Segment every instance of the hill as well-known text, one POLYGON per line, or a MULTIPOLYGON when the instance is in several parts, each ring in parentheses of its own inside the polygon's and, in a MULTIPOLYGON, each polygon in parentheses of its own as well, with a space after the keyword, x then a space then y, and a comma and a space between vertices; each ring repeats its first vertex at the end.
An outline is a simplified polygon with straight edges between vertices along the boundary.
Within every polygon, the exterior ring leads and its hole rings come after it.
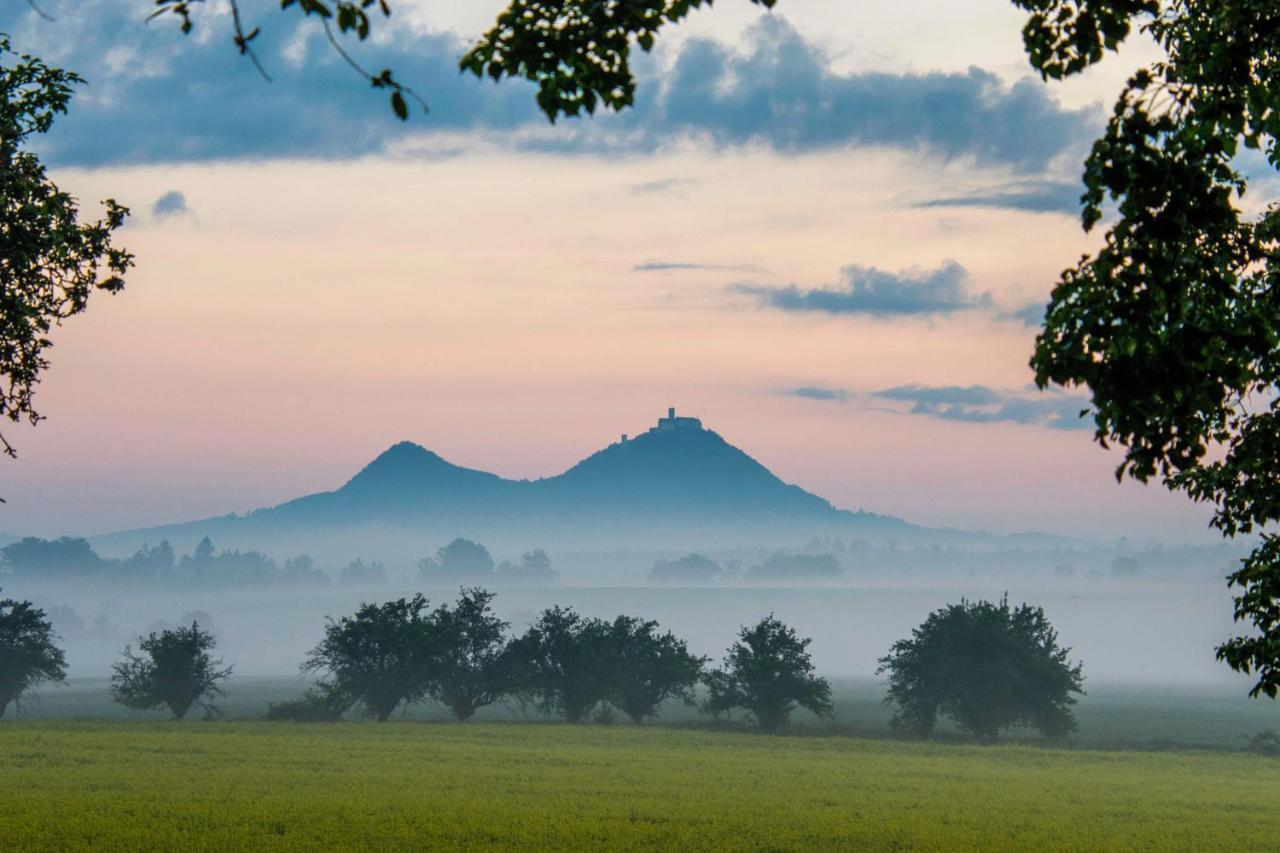
POLYGON ((222 543, 263 547, 278 540, 314 541, 316 537, 347 535, 354 528, 382 530, 385 536, 418 538, 445 535, 485 535, 491 539, 518 538, 536 534, 539 542, 611 543, 652 542, 656 530, 672 541, 684 536, 704 543, 716 538, 769 533, 769 538, 826 535, 900 535, 922 530, 892 517, 838 509, 822 498, 780 479, 755 459, 694 418, 679 417, 671 410, 655 426, 634 438, 623 437, 556 476, 535 480, 513 480, 453 464, 417 443, 399 442, 380 454, 341 487, 248 513, 99 537, 98 542, 110 547, 168 538, 176 544, 211 534, 222 543))

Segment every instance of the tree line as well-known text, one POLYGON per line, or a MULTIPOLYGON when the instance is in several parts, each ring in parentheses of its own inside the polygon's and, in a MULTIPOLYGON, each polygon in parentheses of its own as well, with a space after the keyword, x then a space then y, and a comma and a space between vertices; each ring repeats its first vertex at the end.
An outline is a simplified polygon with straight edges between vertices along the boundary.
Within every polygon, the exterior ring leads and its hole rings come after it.
MULTIPOLYGON (((364 602, 354 613, 326 621, 322 637, 300 666, 317 681, 300 699, 271 704, 267 719, 303 722, 336 721, 353 712, 382 721, 415 702, 432 701, 446 708, 457 721, 466 721, 487 706, 511 701, 572 723, 609 718, 616 709, 638 724, 657 717, 664 703, 677 700, 719 719, 738 713, 767 733, 780 731, 799 707, 826 721, 835 716, 830 683, 816 674, 808 648, 811 642, 771 614, 742 628, 718 665, 689 651, 687 643, 651 620, 621 615, 612 620, 587 617, 561 605, 545 609, 525 631, 517 634, 493 612, 494 593, 478 588, 462 589, 456 601, 433 608, 422 594, 379 603, 364 602)), ((1012 726, 1032 727, 1050 739, 1061 739, 1076 729, 1072 708, 1083 689, 1082 666, 1071 662, 1041 608, 1025 604, 1013 608, 1006 597, 998 602, 964 600, 937 610, 879 661, 879 673, 887 676, 886 704, 895 707, 890 726, 906 735, 931 736, 941 716, 980 739, 993 740, 1012 726)), ((221 716, 215 702, 234 669, 215 656, 216 638, 195 620, 190 626, 153 631, 125 649, 110 678, 112 699, 133 710, 165 709, 180 721, 196 706, 210 717, 221 716)), ((46 614, 28 601, 0 600, 0 714, 35 686, 66 679, 66 660, 46 614)))
MULTIPOLYGON (((49 540, 29 536, 0 548, 0 576, 29 579, 82 579, 139 582, 185 588, 210 588, 234 585, 308 587, 327 586, 333 581, 346 585, 374 585, 388 582, 386 567, 380 562, 355 558, 330 577, 309 554, 299 554, 280 562, 257 550, 219 550, 206 535, 190 554, 178 555, 169 540, 140 548, 130 557, 118 559, 100 557, 85 538, 65 537, 49 540)), ((459 537, 418 563, 416 578, 421 583, 487 583, 521 585, 547 585, 558 577, 546 552, 538 548, 525 553, 518 561, 495 562, 485 545, 459 537)))

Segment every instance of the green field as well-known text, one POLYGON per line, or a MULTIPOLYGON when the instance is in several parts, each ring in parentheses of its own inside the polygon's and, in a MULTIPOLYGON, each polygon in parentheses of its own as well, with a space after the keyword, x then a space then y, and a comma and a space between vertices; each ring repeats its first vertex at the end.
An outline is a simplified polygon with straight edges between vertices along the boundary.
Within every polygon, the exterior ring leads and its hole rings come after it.
POLYGON ((652 728, 503 723, 457 724, 407 722, 302 726, 264 723, 18 722, 0 725, 0 847, 21 850, 105 849, 198 850, 357 848, 684 849, 1137 849, 1246 850, 1280 845, 1280 761, 1237 752, 1132 752, 927 744, 841 737, 769 737, 740 733, 652 728))

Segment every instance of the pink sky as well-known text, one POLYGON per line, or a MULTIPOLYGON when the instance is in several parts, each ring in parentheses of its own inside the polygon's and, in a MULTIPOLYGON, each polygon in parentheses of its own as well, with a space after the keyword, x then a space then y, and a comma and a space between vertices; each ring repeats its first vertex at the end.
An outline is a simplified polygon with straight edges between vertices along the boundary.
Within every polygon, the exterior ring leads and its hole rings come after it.
MULTIPOLYGON (((966 423, 910 414, 873 394, 896 385, 979 386, 1025 397, 1034 329, 998 315, 1046 298, 1057 274, 1093 245, 1073 216, 993 208, 916 206, 1026 179, 1010 169, 961 157, 946 161, 915 151, 872 147, 786 154, 760 147, 714 148, 693 141, 624 157, 520 153, 500 133, 425 133, 394 150, 349 161, 246 161, 55 170, 58 181, 87 203, 113 195, 136 210, 122 239, 140 260, 124 295, 102 298, 55 334, 54 364, 36 398, 45 423, 7 431, 22 457, 1 467, 0 531, 41 534, 102 532, 246 510, 337 486, 386 446, 407 438, 455 462, 512 477, 552 476, 617 437, 647 427, 669 404, 695 415, 783 477, 844 506, 894 514, 925 525, 1147 539, 1203 539, 1207 512, 1159 489, 1114 483, 1115 456, 1097 449, 1089 432, 1010 422, 966 423), (831 287, 850 263, 898 273, 934 270, 951 260, 965 267, 972 291, 991 294, 989 310, 894 318, 771 311, 731 285, 831 287), (148 211, 157 197, 181 191, 189 211, 161 218, 148 211), (784 392, 801 387, 843 389, 843 401, 801 400, 784 392), (658 262, 704 266, 642 273, 634 266, 658 262)), ((1017 34, 1022 17, 1003 4, 914 2, 889 11, 816 0, 787 12, 790 24, 827 53, 835 70, 962 71, 975 64, 1015 81, 1027 73, 1017 34)), ((670 43, 696 35, 734 46, 759 12, 744 3, 700 15, 670 43)), ((1142 45, 1121 60, 1054 91, 1072 108, 1108 99, 1142 45)), ((455 2, 431 6, 434 26, 471 35, 493 13, 481 4, 455 2)), ((1043 178, 1072 180, 1079 159, 1052 163, 1043 178)))

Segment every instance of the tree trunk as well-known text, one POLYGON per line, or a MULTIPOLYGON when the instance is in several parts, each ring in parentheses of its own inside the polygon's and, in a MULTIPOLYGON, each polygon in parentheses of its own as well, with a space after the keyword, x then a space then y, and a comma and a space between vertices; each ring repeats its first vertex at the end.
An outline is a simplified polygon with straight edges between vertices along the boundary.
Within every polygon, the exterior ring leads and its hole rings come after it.
POLYGON ((0 719, 2 719, 12 698, 8 696, 0 696, 0 719))

